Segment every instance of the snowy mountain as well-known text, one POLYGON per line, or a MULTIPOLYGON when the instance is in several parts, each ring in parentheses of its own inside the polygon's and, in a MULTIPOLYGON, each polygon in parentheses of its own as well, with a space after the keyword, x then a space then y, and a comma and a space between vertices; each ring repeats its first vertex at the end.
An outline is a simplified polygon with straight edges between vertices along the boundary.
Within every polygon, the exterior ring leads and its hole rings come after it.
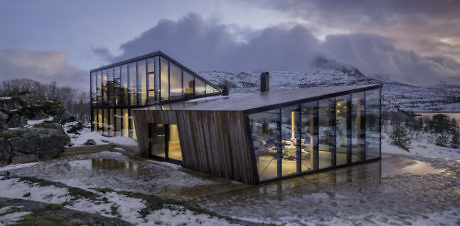
MULTIPOLYGON (((314 87, 337 86, 350 85, 383 84, 382 94, 383 98, 382 102, 384 110, 391 111, 402 110, 418 112, 456 112, 460 111, 460 87, 456 86, 446 86, 440 85, 429 87, 421 87, 404 84, 392 81, 385 75, 367 76, 363 74, 355 67, 349 65, 345 65, 323 58, 318 58, 315 69, 307 72, 277 71, 270 71, 270 90, 276 90, 296 88, 314 87)), ((258 91, 259 87, 260 71, 235 73, 218 71, 205 71, 198 73, 203 77, 215 84, 223 84, 226 79, 231 93, 254 92, 258 91)))

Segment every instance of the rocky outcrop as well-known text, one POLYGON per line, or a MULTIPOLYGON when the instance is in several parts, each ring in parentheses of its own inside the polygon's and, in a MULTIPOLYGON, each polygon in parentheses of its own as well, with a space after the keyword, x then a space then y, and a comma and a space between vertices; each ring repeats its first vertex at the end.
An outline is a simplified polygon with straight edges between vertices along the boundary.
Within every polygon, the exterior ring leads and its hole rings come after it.
POLYGON ((11 130, 7 130, 0 133, 0 158, 4 164, 12 164, 28 162, 40 160, 47 160, 53 158, 59 154, 64 150, 64 146, 70 142, 70 139, 58 123, 53 123, 44 128, 28 128, 11 130))
POLYGON ((71 120, 71 116, 66 113, 59 101, 31 94, 26 94, 22 96, 6 97, 0 97, 0 165, 21 163, 42 160, 47 160, 55 157, 64 150, 64 146, 68 144, 70 140, 59 122, 71 120), (27 125, 27 120, 38 120, 48 118, 53 120, 36 123, 34 125, 27 125))

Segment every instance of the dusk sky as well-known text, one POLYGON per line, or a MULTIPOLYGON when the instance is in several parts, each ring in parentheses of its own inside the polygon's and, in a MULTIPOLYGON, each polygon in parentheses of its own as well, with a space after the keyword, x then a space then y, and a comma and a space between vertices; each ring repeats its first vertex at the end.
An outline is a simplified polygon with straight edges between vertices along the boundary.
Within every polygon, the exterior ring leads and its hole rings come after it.
POLYGON ((367 75, 381 74, 397 81, 418 85, 433 85, 441 82, 460 85, 460 1, 397 0, 379 1, 354 0, 346 1, 259 0, 215 1, 211 0, 137 1, 92 1, 32 0, 28 1, 2 0, 0 4, 0 79, 29 78, 46 82, 57 81, 59 85, 71 86, 83 90, 89 90, 89 70, 116 61, 160 50, 197 72, 204 70, 242 71, 273 70, 307 71, 314 67, 313 62, 319 56, 355 66, 367 75))

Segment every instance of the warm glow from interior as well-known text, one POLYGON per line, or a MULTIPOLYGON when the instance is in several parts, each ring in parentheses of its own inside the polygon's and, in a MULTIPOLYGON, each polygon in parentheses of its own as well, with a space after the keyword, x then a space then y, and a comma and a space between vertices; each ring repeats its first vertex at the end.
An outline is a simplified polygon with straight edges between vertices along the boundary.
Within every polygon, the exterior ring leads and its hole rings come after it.
POLYGON ((295 138, 295 112, 293 111, 291 111, 291 139, 294 140, 295 138))

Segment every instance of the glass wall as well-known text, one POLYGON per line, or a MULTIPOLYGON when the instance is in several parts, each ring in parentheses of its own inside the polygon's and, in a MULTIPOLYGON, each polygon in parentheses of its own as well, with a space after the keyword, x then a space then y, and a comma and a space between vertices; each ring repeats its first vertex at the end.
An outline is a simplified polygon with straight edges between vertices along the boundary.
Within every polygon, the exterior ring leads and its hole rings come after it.
POLYGON ((129 112, 133 109, 140 107, 160 104, 165 101, 179 101, 186 98, 188 99, 200 95, 213 94, 221 92, 207 82, 201 79, 175 62, 169 60, 165 57, 159 55, 145 57, 144 59, 137 59, 127 63, 119 64, 99 70, 91 71, 90 76, 90 86, 92 117, 92 129, 100 132, 108 136, 121 136, 136 137, 134 123, 129 112), (198 94, 195 93, 195 81, 199 82, 198 94))
POLYGON ((370 90, 365 92, 366 100, 366 118, 365 122, 366 126, 366 133, 365 131, 366 136, 365 140, 366 144, 366 159, 372 159, 380 157, 380 90, 370 90))
POLYGON ((304 173, 327 168, 342 166, 371 159, 380 158, 380 89, 368 91, 305 103, 257 113, 249 114, 248 118, 250 126, 259 181, 265 181, 304 173))
POLYGON ((280 110, 271 110, 273 111, 268 111, 249 115, 249 120, 251 127, 251 131, 253 140, 253 144, 259 178, 261 181, 276 178, 281 176, 278 167, 278 163, 280 148, 280 110))

